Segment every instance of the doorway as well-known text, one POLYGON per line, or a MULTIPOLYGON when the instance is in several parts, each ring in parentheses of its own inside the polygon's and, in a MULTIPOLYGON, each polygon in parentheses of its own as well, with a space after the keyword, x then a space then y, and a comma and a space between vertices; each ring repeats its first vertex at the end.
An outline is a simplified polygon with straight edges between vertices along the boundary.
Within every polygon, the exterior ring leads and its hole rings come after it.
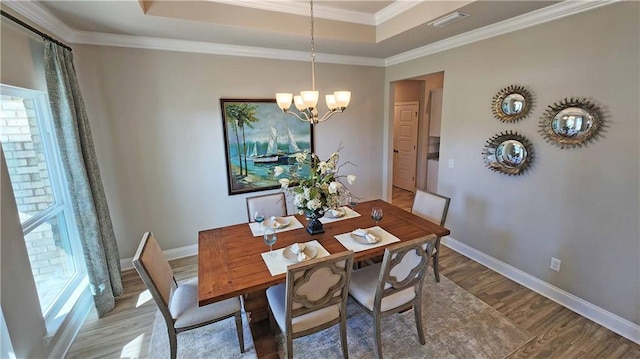
POLYGON ((438 72, 391 83, 391 101, 393 121, 393 164, 390 168, 393 172, 391 178, 392 186, 413 192, 417 188, 437 192, 437 176, 439 164, 440 122, 442 91, 444 83, 444 72, 438 72), (417 103, 417 126, 399 127, 399 120, 403 115, 408 118, 410 110, 403 108, 406 104, 417 103), (410 144, 409 137, 416 138, 415 145, 415 158, 405 154, 401 155, 400 146, 410 144), (411 132, 411 136, 406 133, 407 128, 411 132), (401 138, 405 138, 406 143, 401 142, 401 138))

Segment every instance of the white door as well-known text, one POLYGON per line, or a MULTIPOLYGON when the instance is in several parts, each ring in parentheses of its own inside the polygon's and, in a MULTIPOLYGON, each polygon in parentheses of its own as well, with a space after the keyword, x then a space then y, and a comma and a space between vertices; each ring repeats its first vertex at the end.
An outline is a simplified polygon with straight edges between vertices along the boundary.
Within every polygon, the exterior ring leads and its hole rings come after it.
POLYGON ((406 190, 415 191, 416 162, 417 158, 418 118, 419 102, 409 102, 407 103, 397 103, 394 107, 394 154, 393 185, 406 190))

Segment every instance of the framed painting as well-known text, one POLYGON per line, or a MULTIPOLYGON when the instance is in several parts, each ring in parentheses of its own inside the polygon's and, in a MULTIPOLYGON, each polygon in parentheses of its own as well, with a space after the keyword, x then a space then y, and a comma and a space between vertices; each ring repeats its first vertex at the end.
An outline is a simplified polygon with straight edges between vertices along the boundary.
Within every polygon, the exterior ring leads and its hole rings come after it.
POLYGON ((295 165, 295 154, 305 151, 313 153, 313 128, 311 124, 299 120, 293 116, 285 114, 278 108, 275 99, 220 99, 223 123, 226 160, 228 179, 228 191, 229 195, 273 189, 281 187, 274 175, 274 166, 282 166, 286 172, 290 166, 295 165))

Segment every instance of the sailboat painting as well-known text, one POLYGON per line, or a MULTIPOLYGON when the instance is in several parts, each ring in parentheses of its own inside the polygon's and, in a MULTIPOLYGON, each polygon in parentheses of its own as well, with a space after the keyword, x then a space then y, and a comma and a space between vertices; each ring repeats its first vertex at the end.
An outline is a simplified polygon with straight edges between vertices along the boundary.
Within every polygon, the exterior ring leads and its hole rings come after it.
POLYGON ((295 155, 304 151, 313 152, 313 127, 307 122, 303 122, 294 117, 283 113, 278 107, 274 99, 254 99, 250 100, 236 99, 220 99, 222 113, 229 195, 279 188, 280 186, 273 173, 274 167, 279 166, 288 171, 291 166, 296 166, 295 155))

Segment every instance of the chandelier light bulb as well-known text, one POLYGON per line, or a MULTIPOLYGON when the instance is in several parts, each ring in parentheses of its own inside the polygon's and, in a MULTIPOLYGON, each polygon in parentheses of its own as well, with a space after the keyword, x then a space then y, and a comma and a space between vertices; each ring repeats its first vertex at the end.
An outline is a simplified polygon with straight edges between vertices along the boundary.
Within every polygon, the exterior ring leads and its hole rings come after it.
POLYGON ((279 108, 283 110, 283 111, 288 109, 291 105, 293 96, 291 93, 276 93, 276 101, 278 105, 279 108))
POLYGON ((336 101, 338 107, 343 109, 347 107, 348 106, 350 101, 351 93, 350 91, 335 91, 334 94, 336 101))
POLYGON ((294 103, 296 107, 299 111, 303 111, 305 109, 305 105, 302 96, 294 96, 294 103))
POLYGON ((317 91, 301 91, 300 93, 306 108, 315 108, 317 104, 319 96, 319 92, 317 91))
POLYGON ((335 95, 326 95, 326 104, 329 109, 333 111, 334 110, 338 107, 337 104, 335 95))

